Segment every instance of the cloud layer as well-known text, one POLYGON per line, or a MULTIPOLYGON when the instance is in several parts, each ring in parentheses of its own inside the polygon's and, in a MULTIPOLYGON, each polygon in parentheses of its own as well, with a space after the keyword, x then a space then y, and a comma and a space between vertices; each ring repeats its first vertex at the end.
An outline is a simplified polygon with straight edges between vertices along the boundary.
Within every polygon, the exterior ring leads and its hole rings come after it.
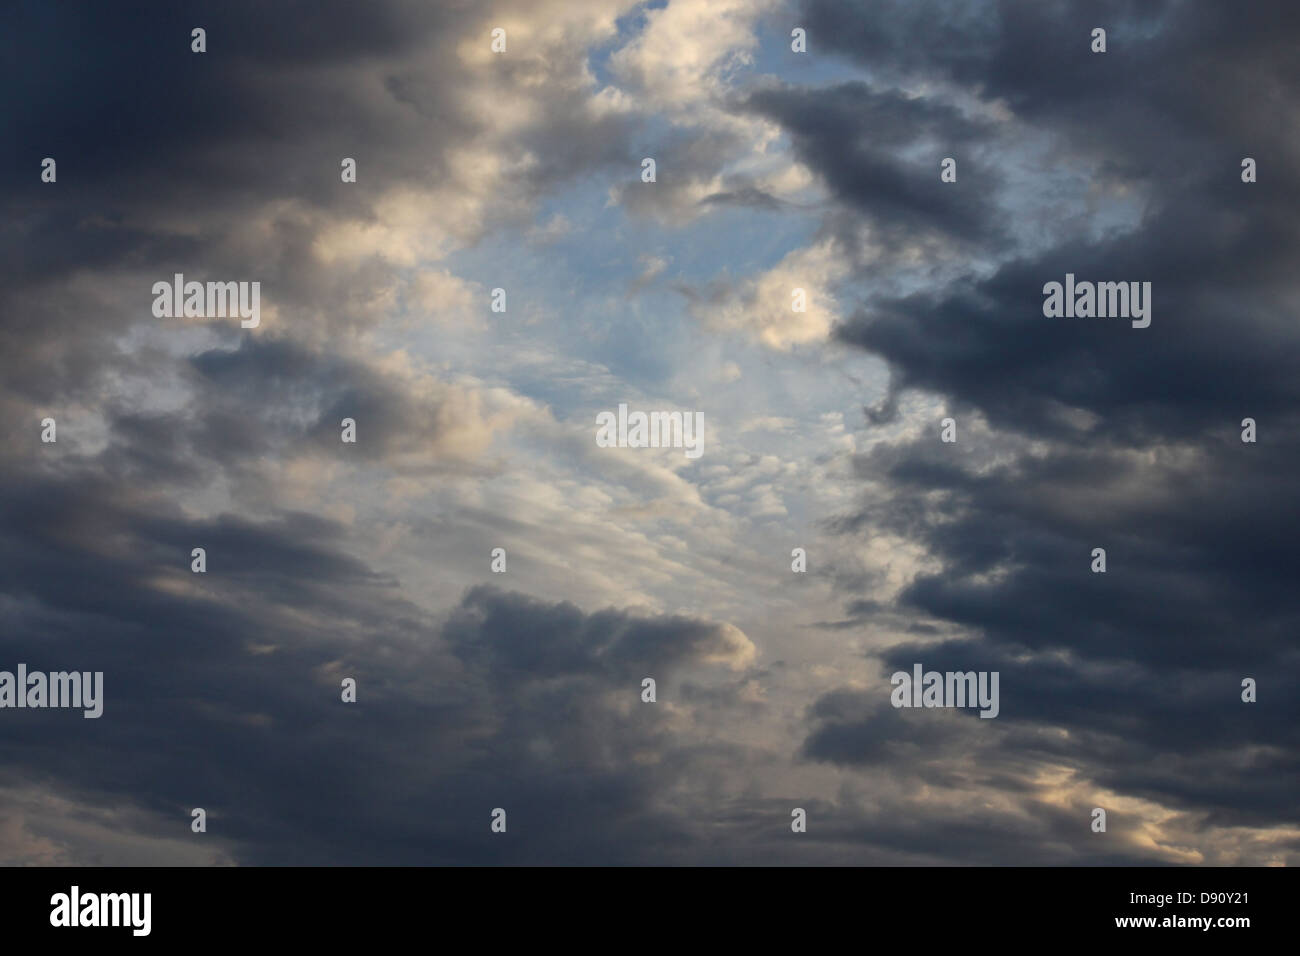
POLYGON ((242 3, 15 10, 4 129, 0 377, 0 668, 103 670, 106 712, 0 710, 0 861, 29 864, 989 864, 1290 863, 1300 854, 1296 555, 1297 275, 1296 13, 1292 4, 989 2, 384 2, 297 9, 242 3), (890 673, 924 667, 1001 673, 1001 714, 892 708, 890 673), (594 418, 618 405, 704 412, 705 453, 595 446, 594 418), (178 272, 196 280, 261 282, 262 323, 153 317, 150 287, 178 272), (1043 317, 1043 284, 1065 277, 1152 282, 1153 323, 1043 317), (1108 809, 1108 832, 1089 831, 1092 808, 1108 809), (190 832, 192 808, 207 809, 208 833, 190 832), (1095 26, 1107 28, 1107 53, 1088 49, 1095 26), (207 53, 190 52, 193 27, 207 29, 207 53), (808 833, 790 831, 794 807, 808 810, 808 833), (507 834, 488 829, 496 807, 508 811, 507 834), (42 158, 57 159, 57 182, 41 182, 42 158), (1241 702, 1244 677, 1258 681, 1258 702, 1241 702))

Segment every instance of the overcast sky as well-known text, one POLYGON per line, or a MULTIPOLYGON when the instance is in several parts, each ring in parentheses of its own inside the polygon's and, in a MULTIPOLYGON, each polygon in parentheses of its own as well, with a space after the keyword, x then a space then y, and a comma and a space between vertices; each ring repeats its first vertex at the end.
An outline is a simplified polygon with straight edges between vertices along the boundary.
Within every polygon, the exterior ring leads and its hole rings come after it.
POLYGON ((222 3, 12 4, 4 16, 0 173, 0 669, 103 671, 103 717, 56 709, 0 709, 0 862, 11 864, 1282 864, 1300 861, 1299 587, 1300 269, 1300 10, 1293 1, 488 0, 222 3), (894 708, 890 674, 925 669, 1000 673, 1000 710, 894 708), (260 283, 260 321, 155 316, 152 287, 174 277, 260 283), (1081 280, 1151 282, 1151 320, 1044 317, 1044 283, 1081 280), (619 408, 702 413, 703 450, 598 447, 596 415, 619 408))

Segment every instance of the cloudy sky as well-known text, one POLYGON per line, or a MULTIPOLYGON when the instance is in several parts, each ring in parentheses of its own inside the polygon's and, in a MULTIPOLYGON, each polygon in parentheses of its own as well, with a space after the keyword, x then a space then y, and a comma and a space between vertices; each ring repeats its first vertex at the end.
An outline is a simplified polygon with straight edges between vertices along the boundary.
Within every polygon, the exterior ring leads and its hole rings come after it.
POLYGON ((222 3, 11 4, 5 14, 0 316, 0 669, 103 671, 105 712, 0 709, 0 861, 9 864, 1281 864, 1300 861, 1300 559, 1300 364, 1299 8, 1291 1, 461 0, 222 3), (914 666, 1000 673, 1000 713, 891 707, 891 673, 914 666), (1044 317, 1042 286, 1065 278, 1152 282, 1152 321, 1044 317), (703 413, 704 450, 598 447, 595 418, 618 407, 703 413), (153 283, 186 279, 261 282, 261 320, 155 317, 153 283), (1107 29, 1107 53, 1091 52, 1093 27, 1107 29), (490 831, 492 809, 508 811, 507 833, 490 831))

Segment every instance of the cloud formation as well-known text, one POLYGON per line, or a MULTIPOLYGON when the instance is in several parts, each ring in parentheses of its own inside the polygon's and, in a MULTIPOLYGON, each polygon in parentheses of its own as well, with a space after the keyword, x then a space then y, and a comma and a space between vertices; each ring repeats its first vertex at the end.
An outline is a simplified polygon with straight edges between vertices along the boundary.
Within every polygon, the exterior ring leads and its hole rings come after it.
POLYGON ((0 666, 104 671, 104 718, 50 710, 0 711, 0 861, 41 864, 1001 864, 1290 863, 1300 854, 1295 587, 1297 284, 1296 14, 1292 4, 985 2, 410 2, 289 8, 243 3, 16 9, 6 88, 0 302, 0 666), (594 415, 619 405, 703 412, 707 453, 696 463, 658 449, 598 449, 594 415), (891 708, 889 674, 919 662, 934 670, 998 670, 1000 714, 891 708), (197 280, 262 282, 262 323, 153 317, 151 284, 179 272, 197 280), (1044 317, 1042 287, 1065 276, 1153 283, 1153 323, 1044 317), (1109 809, 1109 833, 1088 831, 1093 806, 1109 809), (790 832, 791 808, 808 809, 808 833, 790 832), (1108 53, 1088 50, 1096 25, 1108 28, 1108 53), (192 808, 208 810, 208 833, 189 831, 192 808), (508 810, 507 835, 488 829, 494 807, 508 810), (193 26, 207 29, 207 53, 190 52, 193 26), (807 29, 808 53, 790 50, 793 26, 807 29), (40 181, 43 157, 57 158, 57 182, 40 181), (640 181, 643 157, 657 158, 657 182, 640 181), (1089 571, 1095 547, 1107 549, 1107 573, 1089 571), (1240 701, 1244 677, 1258 681, 1258 702, 1240 701))

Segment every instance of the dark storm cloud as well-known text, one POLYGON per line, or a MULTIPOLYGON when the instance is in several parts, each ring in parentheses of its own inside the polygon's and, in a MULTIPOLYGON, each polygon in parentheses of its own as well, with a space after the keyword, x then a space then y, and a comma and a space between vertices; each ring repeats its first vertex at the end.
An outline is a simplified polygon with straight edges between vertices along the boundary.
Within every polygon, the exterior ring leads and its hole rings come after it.
POLYGON ((1300 357, 1300 333, 1280 319, 1294 290, 1282 268, 1298 251, 1293 229, 1285 228, 1282 211, 1298 204, 1260 184, 1258 201, 1231 166, 1217 172, 1240 191, 1239 205, 1203 180, 1206 193, 1188 189, 1166 199, 1168 211, 1149 218, 1136 234, 1096 244, 1055 248, 1031 260, 1010 262, 991 279, 867 307, 838 330, 841 339, 879 354, 890 362, 892 391, 913 387, 943 392, 962 404, 979 408, 995 425, 1065 437, 1082 430, 1062 419, 1061 409, 1081 409, 1100 417, 1092 433, 1135 443, 1230 428, 1246 416, 1272 420, 1293 414, 1300 391, 1292 371, 1300 357), (1045 282, 1063 282, 1068 272, 1085 281, 1151 281, 1151 327, 1134 330, 1126 319, 1048 319, 1042 315, 1045 282), (1222 209, 1204 208, 1220 200, 1222 209))
POLYGON ((991 192, 998 178, 980 162, 965 159, 973 147, 989 138, 979 123, 965 118, 952 107, 906 96, 898 91, 873 92, 865 83, 853 82, 826 89, 776 88, 756 92, 743 106, 780 124, 793 139, 798 159, 820 174, 836 199, 869 215, 887 243, 897 242, 903 234, 915 239, 930 233, 958 239, 992 241, 999 239, 1000 227, 991 192), (980 181, 980 190, 936 189, 942 158, 962 155, 962 177, 980 181), (927 163, 903 158, 904 149, 929 146, 934 154, 927 163))
MULTIPOLYGON (((5 783, 37 786, 86 808, 132 805, 188 835, 189 808, 206 807, 212 835, 241 862, 604 862, 682 847, 691 822, 653 805, 691 759, 675 759, 665 711, 640 705, 640 678, 652 673, 667 689, 683 664, 727 663, 748 645, 735 629, 688 617, 647 618, 614 610, 595 613, 489 590, 472 591, 444 625, 402 598, 401 585, 353 557, 360 544, 336 522, 289 510, 195 518, 185 502, 219 477, 268 482, 273 459, 339 449, 339 420, 357 418, 359 458, 402 466, 446 462, 482 434, 472 401, 435 382, 413 383, 369 365, 348 332, 374 308, 367 292, 391 280, 391 263, 332 266, 314 255, 321 230, 341 217, 371 219, 372 183, 433 189, 452 180, 447 151, 472 143, 490 120, 468 104, 457 45, 480 26, 473 4, 372 4, 368 7, 241 4, 55 8, 33 4, 13 10, 5 33, 23 38, 0 68, 12 100, 3 114, 5 141, 24 145, 5 154, 3 250, 11 277, 0 290, 6 470, 0 505, 0 585, 5 665, 104 671, 105 717, 88 722, 78 713, 10 712, 0 759, 5 783), (201 323, 161 324, 150 315, 151 284, 180 270, 192 279, 258 279, 281 319, 251 336, 201 323), (488 811, 509 807, 512 841, 491 842, 488 811), (32 426, 47 412, 59 420, 59 444, 39 445, 32 426), (511 653, 530 661, 528 640, 540 641, 547 673, 521 671, 511 653), (358 188, 339 188, 340 157, 359 159, 358 188), (352 710, 338 699, 343 675, 359 680, 359 701, 352 710), (58 184, 38 181, 43 156, 58 159, 58 184), (190 573, 191 548, 207 548, 208 575, 190 573), (190 53, 191 27, 207 28, 208 53, 190 53), (122 339, 139 322, 159 325, 131 348, 122 339), (327 323, 336 335, 313 338, 311 323, 327 323), (517 635, 493 627, 504 619, 526 628, 517 635), (567 624, 590 640, 577 648, 567 624)), ((501 158, 514 164, 531 148, 540 160, 511 181, 521 197, 622 156, 623 119, 593 120, 580 108, 587 91, 572 83, 544 98, 501 158)), ((502 66, 504 77, 545 85, 551 64, 541 52, 502 66)), ((453 223, 471 238, 484 222, 453 223)))
MULTIPOLYGON (((426 380, 417 392, 405 378, 381 371, 360 360, 278 339, 228 334, 231 346, 200 350, 172 369, 186 388, 186 400, 164 411, 142 407, 138 399, 107 388, 96 411, 72 414, 55 407, 40 409, 57 414, 59 443, 40 445, 30 410, 17 413, 10 425, 13 480, 33 473, 90 475, 110 489, 114 482, 164 498, 200 493, 222 477, 241 483, 248 492, 277 480, 277 466, 306 457, 334 462, 342 448, 354 464, 387 467, 398 473, 470 472, 482 467, 474 462, 475 451, 491 436, 477 404, 461 389, 426 380), (78 436, 89 442, 90 418, 102 419, 106 445, 94 454, 79 453, 78 436), (356 444, 341 443, 341 423, 346 417, 356 422, 356 444)), ((173 365, 167 356, 124 362, 148 372, 173 365)))
POLYGON ((213 349, 194 355, 189 362, 196 375, 188 381, 196 393, 189 411, 196 421, 184 428, 194 444, 192 454, 208 459, 221 468, 243 453, 250 458, 273 451, 334 456, 341 443, 341 422, 348 417, 356 423, 358 459, 368 463, 386 462, 396 469, 432 469, 464 466, 466 457, 457 444, 457 436, 485 429, 473 407, 464 407, 463 395, 453 388, 438 385, 418 395, 403 380, 343 355, 303 347, 288 340, 265 340, 244 336, 236 349, 213 349))
POLYGON ((1023 776, 1031 762, 1078 768, 1098 787, 1153 800, 1179 810, 1210 813, 1222 826, 1265 826, 1294 824, 1294 809, 1290 797, 1300 773, 1297 686, 1293 671, 1260 668, 1270 693, 1252 708, 1239 704, 1240 674, 1232 669, 1183 668, 1177 664, 1148 669, 1123 665, 1082 666, 1079 658, 1028 656, 1023 648, 972 640, 894 646, 884 656, 884 670, 876 687, 867 691, 839 691, 823 696, 809 712, 816 727, 805 742, 804 755, 816 760, 880 768, 936 786, 953 786, 966 771, 961 758, 977 754, 981 773, 999 774, 998 790, 1024 789, 1023 776), (984 669, 1000 672, 1001 714, 994 720, 982 720, 975 712, 892 708, 888 675, 897 669, 910 674, 915 663, 939 672, 984 669), (1069 738, 1045 729, 1068 728, 1069 738))
POLYGON ((443 631, 458 653, 487 661, 490 669, 504 681, 544 681, 559 676, 604 675, 639 687, 646 666, 669 664, 688 657, 728 659, 741 658, 748 644, 737 632, 730 633, 716 625, 677 615, 656 619, 633 618, 621 611, 604 611, 588 616, 571 604, 552 605, 515 594, 508 602, 489 587, 470 591, 443 631))
MULTIPOLYGON (((271 195, 309 196, 315 203, 363 202, 356 192, 336 189, 339 159, 365 146, 391 145, 365 157, 390 180, 436 174, 441 152, 415 149, 429 137, 426 122, 393 123, 392 104, 375 98, 362 67, 374 58, 394 59, 441 35, 451 38, 450 24, 465 22, 455 4, 417 5, 382 2, 361 9, 345 3, 287 6, 237 2, 176 4, 144 3, 56 8, 35 4, 21 4, 10 23, 14 34, 27 38, 4 64, 6 87, 15 91, 6 126, 7 140, 39 146, 40 154, 7 152, 4 169, 8 195, 43 226, 27 233, 32 241, 52 236, 54 214, 75 208, 83 214, 129 214, 137 204, 197 209, 217 201, 245 203, 271 195), (54 156, 61 166, 57 193, 31 175, 42 156, 54 156), (192 54, 189 31, 199 25, 208 31, 208 53, 192 54)), ((447 134, 467 132, 470 122, 449 109, 438 116, 447 134)), ((34 261, 49 262, 51 250, 40 244, 31 251, 34 261)))
MULTIPOLYGON (((1046 865, 1151 865, 1150 850, 1129 843, 1140 821, 1112 812, 1108 824, 1109 840, 1090 839, 1087 823, 1094 802, 1066 807, 1046 801, 1030 779, 1037 763, 1060 766, 1106 759, 1114 741, 1097 733, 1083 746, 1062 745, 1059 736, 1020 722, 1012 723, 942 710, 907 711, 890 706, 888 674, 883 673, 876 687, 866 691, 835 691, 824 696, 809 709, 814 728, 803 746, 803 757, 888 776, 898 792, 860 807, 850 800, 819 818, 818 839, 824 842, 827 855, 841 862, 895 865, 920 863, 1046 865), (936 808, 916 799, 914 794, 923 788, 931 792, 997 793, 1004 804, 936 808)), ((944 670, 983 655, 976 645, 937 650, 928 646, 917 660, 944 670)), ((902 650, 890 666, 911 671, 912 660, 902 650)), ((1063 683, 1076 687, 1074 675, 1066 675, 1063 683)), ((1251 785, 1242 780, 1240 791, 1251 785)))
MULTIPOLYGON (((268 203, 287 200, 362 216, 372 195, 338 188, 340 157, 357 155, 389 182, 439 176, 443 152, 433 147, 430 123, 396 122, 397 102, 375 91, 365 67, 386 57, 388 63, 447 23, 435 9, 401 29, 401 6, 377 4, 363 11, 337 4, 309 9, 255 4, 144 4, 60 7, 24 3, 11 13, 12 35, 25 37, 0 68, 12 97, 4 115, 6 141, 25 144, 3 159, 4 252, 15 279, 0 294, 5 315, 4 346, 16 366, 32 370, 33 381, 6 376, 6 388, 37 401, 56 394, 64 401, 91 396, 124 360, 117 338, 130 324, 150 320, 151 283, 180 271, 201 279, 263 280, 263 304, 298 302, 307 314, 358 317, 336 279, 310 259, 313 230, 294 216, 277 220, 275 241, 250 259, 246 231, 268 203), (45 155, 58 161, 58 183, 43 184, 34 173, 45 155), (198 25, 208 29, 208 54, 190 52, 190 29, 198 25), (69 283, 72 274, 91 277, 80 285, 69 283)), ((444 142, 466 130, 449 109, 432 128, 444 142)))
POLYGON ((1018 116, 1052 127, 1098 125, 1094 133, 1102 143, 1126 145, 1133 133, 1150 148, 1167 150, 1169 131, 1210 121, 1215 132, 1270 130, 1270 110, 1295 108, 1285 88, 1300 78, 1292 53, 1300 12, 1285 0, 1258 0, 1231 7, 1208 0, 1098 0, 1084 4, 1060 0, 1003 0, 979 4, 942 0, 804 0, 801 14, 818 46, 857 61, 890 78, 948 79, 989 99, 1005 101, 1018 116), (1091 53, 1091 31, 1098 26, 1108 30, 1108 52, 1103 56, 1091 53), (1138 130, 1112 122, 1117 117, 1141 116, 1154 124, 1138 130), (1169 123, 1152 110, 1164 111, 1169 123))
MULTIPOLYGON (((365 189, 338 190, 339 158, 357 155, 375 183, 428 182, 446 174, 446 151, 482 129, 484 120, 456 98, 457 77, 465 71, 455 47, 487 26, 475 4, 458 0, 435 3, 383 0, 360 7, 344 2, 265 5, 252 0, 228 2, 130 3, 65 7, 21 3, 11 14, 11 36, 24 37, 0 69, 15 97, 5 115, 7 140, 40 146, 41 154, 6 153, 5 181, 11 197, 35 209, 47 209, 51 193, 31 174, 45 154, 60 160, 60 197, 87 211, 106 207, 126 211, 135 203, 190 207, 276 196, 305 198, 318 205, 365 204, 365 189), (191 53, 190 30, 199 25, 207 30, 207 54, 191 53)), ((568 110, 565 143, 574 151, 590 130, 577 124, 568 110)), ((537 65, 519 56, 502 68, 524 73, 537 65)))
POLYGON ((242 862, 603 862, 647 859, 683 841, 695 823, 655 803, 691 761, 670 759, 678 746, 666 711, 640 703, 640 677, 654 674, 662 693, 706 663, 743 661, 749 644, 733 628, 683 615, 650 617, 613 609, 593 613, 483 586, 470 590, 443 623, 405 602, 398 586, 348 555, 344 529, 315 516, 290 514, 258 523, 232 518, 195 521, 150 499, 86 478, 11 484, 0 512, 0 545, 5 589, 3 654, 11 666, 21 660, 34 668, 103 670, 105 715, 94 722, 63 712, 11 711, 1 755, 6 782, 39 783, 62 795, 100 805, 129 801, 185 828, 191 806, 208 809, 211 828, 242 862), (488 814, 496 805, 508 808, 511 838, 492 841, 488 814), (188 549, 197 542, 207 547, 209 574, 191 574, 188 549), (343 675, 358 679, 358 703, 346 706, 338 699, 343 675))
MULTIPOLYGON (((831 692, 812 708, 806 756, 846 765, 897 765, 912 753, 911 772, 931 782, 948 771, 928 758, 962 744, 1022 775, 1014 761, 1032 756, 1073 768, 1099 786, 1205 816, 1212 825, 1294 824, 1293 794, 1300 780, 1295 724, 1300 665, 1292 640, 1300 615, 1293 579, 1297 565, 1297 369, 1300 341, 1289 316, 1297 299, 1297 140, 1293 133, 1300 79, 1294 56, 1300 21, 1292 4, 995 4, 805 4, 810 39, 870 66, 876 78, 943 78, 1008 107, 1017 126, 1049 140, 1059 155, 1094 170, 1094 183, 1132 202, 1136 226, 1020 251, 985 277, 972 276, 903 298, 865 300, 838 337, 888 360, 890 395, 873 412, 878 423, 897 417, 899 393, 915 388, 942 396, 959 425, 956 445, 939 443, 937 418, 917 441, 878 446, 854 465, 885 492, 835 523, 844 534, 884 529, 922 545, 943 571, 918 575, 888 608, 854 598, 847 613, 864 626, 897 624, 899 614, 964 637, 894 646, 882 654, 882 685, 875 693, 831 692), (1002 713, 996 721, 966 720, 959 734, 917 712, 889 708, 887 674, 917 662, 935 670, 1001 670, 1002 713), (1079 279, 1152 281, 1152 325, 1136 330, 1124 319, 1048 319, 1042 313, 1044 282, 1079 279), (1269 687, 1268 703, 1242 704, 1240 680, 1249 675, 1269 687), (1257 445, 1240 442, 1241 419, 1250 416, 1268 428, 1257 445), (1273 172, 1253 185, 1239 179, 1244 155, 1273 172), (1108 27, 1108 54, 1087 52, 1091 27, 1108 27), (1093 547, 1107 549, 1107 574, 1089 572, 1093 547)), ((841 167, 858 133, 844 132, 841 147, 807 155, 846 208, 859 209, 876 188, 872 176, 841 167)), ((906 210, 899 227, 919 234, 932 227, 925 210, 906 210)), ((1012 183, 1000 215, 1028 214, 1012 183)))
MULTIPOLYGON (((11 279, 0 291, 4 351, 43 371, 39 383, 9 378, 5 385, 29 398, 84 396, 127 325, 151 321, 149 285, 179 272, 194 280, 261 280, 264 306, 279 308, 279 323, 263 332, 308 337, 323 328, 336 340, 375 323, 377 297, 393 283, 394 265, 378 256, 336 263, 321 255, 320 240, 329 227, 345 222, 376 226, 383 217, 375 204, 395 190, 409 189, 408 207, 443 189, 469 191, 453 153, 479 145, 516 170, 491 215, 516 222, 529 216, 529 203, 545 189, 606 163, 625 163, 626 119, 593 117, 583 107, 587 90, 567 80, 582 62, 536 52, 487 71, 463 63, 457 47, 478 32, 486 39, 485 11, 468 2, 413 3, 386 0, 372 4, 148 3, 63 6, 19 4, 6 17, 13 55, 0 58, 0 79, 8 93, 0 134, 16 147, 0 158, 0 201, 6 210, 0 244, 11 279), (511 88, 512 78, 543 89, 560 79, 551 96, 535 96, 509 145, 492 143, 493 114, 476 106, 487 83, 511 88), (340 184, 341 158, 358 160, 358 183, 340 184), (58 183, 40 182, 41 160, 48 155, 58 162, 58 183), (190 30, 205 27, 208 53, 191 53, 190 30), (80 288, 69 283, 74 274, 89 280, 80 288)), ((475 215, 448 216, 448 231, 467 244, 497 223, 475 215)))
POLYGON ((954 463, 937 439, 878 451, 860 461, 861 472, 888 480, 890 500, 863 513, 867 522, 919 542, 945 558, 943 574, 919 576, 900 597, 907 606, 1041 650, 1084 647, 1089 656, 1164 665, 1182 659, 1218 668, 1244 652, 1259 666, 1285 661, 1286 635, 1300 612, 1291 582, 1296 550, 1290 526, 1283 518, 1299 504, 1289 470, 1291 450, 1240 444, 1233 436, 1184 461, 1176 454, 1157 455, 1154 464, 1104 447, 1065 450, 972 475, 954 463), (1107 548, 1107 574, 1089 572, 1093 547, 1107 548), (987 579, 994 571, 1011 572, 1006 578, 987 579), (1156 633, 1137 640, 1145 628, 1156 633))

